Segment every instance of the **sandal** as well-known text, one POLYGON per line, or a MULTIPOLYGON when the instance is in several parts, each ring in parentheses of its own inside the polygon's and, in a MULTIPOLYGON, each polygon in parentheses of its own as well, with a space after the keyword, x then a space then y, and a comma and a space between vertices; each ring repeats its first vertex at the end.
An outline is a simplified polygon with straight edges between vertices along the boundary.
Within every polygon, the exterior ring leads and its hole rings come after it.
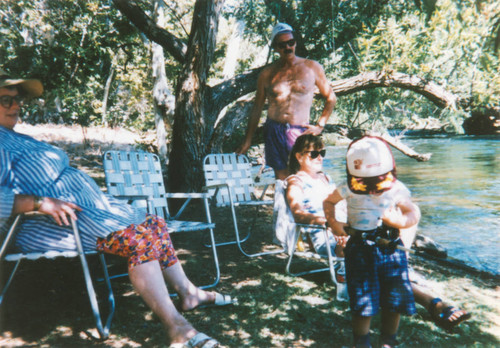
POLYGON ((215 301, 211 303, 206 303, 200 304, 188 310, 184 310, 180 308, 180 304, 177 305, 177 309, 181 312, 187 312, 196 310, 201 309, 215 307, 219 307, 238 304, 237 303, 237 299, 235 298, 230 297, 232 296, 226 294, 222 294, 215 292, 215 301))
POLYGON ((182 343, 174 343, 169 346, 169 348, 197 348, 195 347, 204 348, 211 348, 218 347, 220 346, 219 342, 203 333, 197 333, 196 335, 186 342, 182 343))
POLYGON ((450 331, 456 326, 462 322, 471 318, 471 314, 461 309, 451 306, 445 307, 440 313, 436 313, 436 306, 439 302, 443 301, 439 298, 434 298, 429 306, 428 311, 431 315, 432 319, 436 325, 446 330, 450 331), (454 318, 451 317, 458 314, 460 314, 458 317, 454 318))

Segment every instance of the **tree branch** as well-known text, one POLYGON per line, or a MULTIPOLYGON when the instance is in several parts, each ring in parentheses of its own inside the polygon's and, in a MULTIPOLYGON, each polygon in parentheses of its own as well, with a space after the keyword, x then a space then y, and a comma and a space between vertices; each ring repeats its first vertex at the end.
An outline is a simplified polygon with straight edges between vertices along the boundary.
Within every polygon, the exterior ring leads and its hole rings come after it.
POLYGON ((184 61, 187 48, 185 44, 179 39, 164 29, 156 25, 155 21, 145 14, 141 8, 135 1, 121 0, 113 0, 114 4, 120 11, 124 15, 143 33, 145 34, 148 39, 160 45, 178 61, 182 63, 184 61))
POLYGON ((385 140, 388 144, 392 146, 408 157, 415 159, 420 162, 427 161, 432 157, 432 153, 428 153, 422 154, 416 152, 416 151, 404 144, 398 139, 387 134, 382 134, 375 132, 366 132, 366 135, 377 136, 385 140))
POLYGON ((338 80, 331 83, 333 89, 337 96, 341 96, 351 94, 363 90, 381 87, 396 87, 411 90, 422 95, 441 108, 450 107, 455 108, 458 103, 461 108, 464 101, 459 99, 458 96, 448 91, 443 87, 433 82, 419 77, 396 72, 370 72, 362 73, 356 76, 346 79, 338 80))
POLYGON ((260 73, 266 66, 261 67, 257 68, 238 75, 230 79, 225 80, 219 84, 212 87, 211 89, 213 104, 214 107, 220 108, 219 111, 230 103, 247 94, 256 90, 257 80, 260 73))

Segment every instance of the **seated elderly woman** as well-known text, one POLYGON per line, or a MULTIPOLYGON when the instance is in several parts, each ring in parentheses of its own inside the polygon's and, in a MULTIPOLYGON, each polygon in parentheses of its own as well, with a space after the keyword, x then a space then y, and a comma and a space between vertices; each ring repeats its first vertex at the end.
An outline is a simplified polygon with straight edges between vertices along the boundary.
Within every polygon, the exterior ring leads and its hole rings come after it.
POLYGON ((23 96, 39 96, 44 90, 39 80, 13 80, 0 70, 0 228, 4 228, 9 217, 16 214, 32 211, 44 213, 40 218, 27 220, 21 225, 15 241, 15 247, 21 252, 41 251, 53 248, 74 248, 74 239, 70 237, 69 218, 78 219, 84 250, 98 250, 128 258, 128 271, 132 285, 161 321, 172 346, 214 347, 218 345, 217 341, 198 332, 179 312, 171 300, 165 281, 179 296, 179 309, 183 311, 191 310, 201 305, 216 304, 228 304, 232 302, 229 296, 211 292, 206 292, 194 286, 186 276, 177 258, 164 220, 153 215, 146 215, 127 204, 103 194, 95 182, 83 172, 69 166, 68 157, 62 150, 13 131, 20 116, 20 107, 23 96), (155 243, 140 243, 146 239, 155 243))

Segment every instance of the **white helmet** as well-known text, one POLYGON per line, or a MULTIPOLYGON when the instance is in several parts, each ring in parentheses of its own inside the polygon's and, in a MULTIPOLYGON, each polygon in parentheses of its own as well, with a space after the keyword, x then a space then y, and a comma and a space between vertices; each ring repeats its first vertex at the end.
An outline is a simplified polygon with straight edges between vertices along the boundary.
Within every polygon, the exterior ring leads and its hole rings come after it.
POLYGON ((383 175, 394 170, 395 168, 394 157, 388 144, 383 139, 376 137, 366 136, 364 137, 352 142, 348 149, 346 156, 347 173, 355 177, 368 178, 383 175))
POLYGON ((275 37, 280 34, 289 33, 293 32, 293 28, 289 25, 285 23, 277 23, 274 27, 272 31, 270 44, 272 47, 275 37))

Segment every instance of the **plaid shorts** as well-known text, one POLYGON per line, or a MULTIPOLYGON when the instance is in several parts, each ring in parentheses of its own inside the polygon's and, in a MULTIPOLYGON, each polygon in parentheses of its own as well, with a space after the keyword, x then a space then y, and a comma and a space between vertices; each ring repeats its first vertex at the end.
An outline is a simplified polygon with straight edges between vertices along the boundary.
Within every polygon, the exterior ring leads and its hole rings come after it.
POLYGON ((147 213, 146 220, 142 223, 137 225, 133 224, 123 230, 117 231, 112 233, 105 238, 97 238, 97 250, 103 252, 128 258, 129 269, 144 263, 155 260, 159 261, 161 268, 164 269, 173 265, 178 261, 173 245, 168 232, 166 222, 161 218, 147 213))
POLYGON ((416 313, 414 298, 408 275, 408 264, 405 252, 397 249, 393 251, 386 248, 379 247, 370 241, 351 238, 346 245, 345 251, 346 279, 347 283, 351 310, 356 314, 362 316, 372 316, 378 313, 379 308, 403 314, 411 315, 416 313))

